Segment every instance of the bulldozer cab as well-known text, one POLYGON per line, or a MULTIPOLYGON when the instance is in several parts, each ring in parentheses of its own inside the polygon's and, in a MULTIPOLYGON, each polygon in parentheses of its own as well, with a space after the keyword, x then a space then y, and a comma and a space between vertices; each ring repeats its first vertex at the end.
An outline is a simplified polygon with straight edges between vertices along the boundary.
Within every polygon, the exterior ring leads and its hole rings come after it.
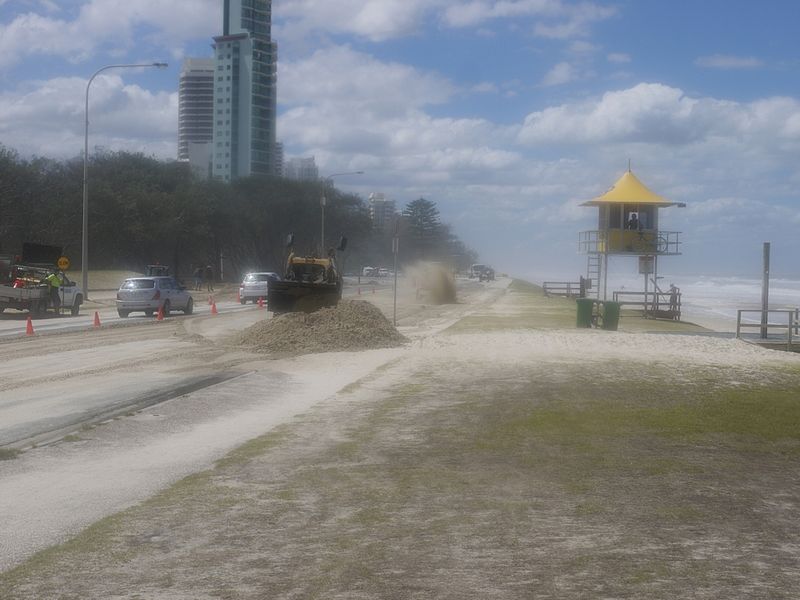
POLYGON ((336 283, 336 273, 334 264, 332 259, 328 259, 296 257, 292 254, 287 262, 287 268, 286 279, 306 283, 336 283))

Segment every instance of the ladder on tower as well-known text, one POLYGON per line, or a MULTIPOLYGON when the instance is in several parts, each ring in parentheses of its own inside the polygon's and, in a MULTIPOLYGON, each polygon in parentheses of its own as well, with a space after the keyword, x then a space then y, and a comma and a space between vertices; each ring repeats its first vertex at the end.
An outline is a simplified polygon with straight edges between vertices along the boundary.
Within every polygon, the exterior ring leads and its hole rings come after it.
POLYGON ((585 296, 600 299, 600 283, 602 272, 602 255, 598 253, 592 253, 587 255, 587 278, 591 283, 590 287, 587 291, 585 296))

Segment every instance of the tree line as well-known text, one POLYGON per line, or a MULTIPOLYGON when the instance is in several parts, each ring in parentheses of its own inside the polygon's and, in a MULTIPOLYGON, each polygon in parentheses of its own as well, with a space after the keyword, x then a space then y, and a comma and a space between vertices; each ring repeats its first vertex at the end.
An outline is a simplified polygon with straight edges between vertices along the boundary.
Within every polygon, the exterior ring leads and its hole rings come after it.
MULTIPOLYGON (((245 177, 230 184, 194 178, 187 164, 126 152, 100 152, 91 157, 89 168, 89 268, 94 269, 122 269, 140 271, 149 263, 169 264, 178 275, 188 275, 195 266, 212 265, 217 274, 222 266, 226 280, 235 280, 249 270, 282 271, 287 233, 294 232, 297 252, 320 252, 322 181, 295 181, 277 177, 245 177)), ((83 159, 60 161, 44 158, 22 159, 13 151, 0 146, 0 253, 18 253, 24 241, 61 246, 75 268, 80 268, 82 227, 83 159)), ((395 221, 382 230, 374 229, 365 200, 327 186, 325 214, 326 246, 335 246, 341 234, 348 237, 347 251, 341 257, 347 271, 356 272, 362 265, 388 266, 392 265, 392 236, 400 235, 400 265, 419 260, 441 261, 463 270, 478 258, 440 219, 435 203, 422 198, 409 203, 395 221)))

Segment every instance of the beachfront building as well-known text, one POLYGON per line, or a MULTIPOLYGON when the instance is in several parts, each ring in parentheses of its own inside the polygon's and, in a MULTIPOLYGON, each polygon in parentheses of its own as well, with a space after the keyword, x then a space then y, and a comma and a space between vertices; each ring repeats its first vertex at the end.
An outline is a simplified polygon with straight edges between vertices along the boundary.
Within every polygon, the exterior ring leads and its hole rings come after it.
POLYGON ((309 157, 294 157, 286 160, 283 173, 285 178, 301 181, 315 181, 319 179, 319 171, 316 165, 314 156, 309 157))
POLYGON ((213 129, 213 111, 214 59, 186 58, 183 63, 179 83, 179 120, 178 143, 178 160, 190 163, 193 169, 202 172, 207 177, 209 161, 208 154, 211 148, 213 129))
POLYGON ((390 224, 394 223, 397 214, 394 200, 389 199, 382 193, 373 192, 369 194, 368 200, 369 214, 372 224, 373 229, 379 231, 385 230, 390 224))
POLYGON ((651 191, 629 170, 604 194, 581 205, 598 208, 598 229, 579 232, 579 251, 587 256, 587 280, 591 281, 591 294, 597 298, 607 300, 608 256, 615 255, 638 257, 639 273, 644 276, 644 291, 641 299, 645 309, 653 303, 658 305, 661 294, 668 294, 658 288, 658 261, 660 257, 679 255, 681 243, 680 232, 659 229, 659 209, 686 204, 667 200, 651 191))
POLYGON ((257 174, 266 175, 278 175, 278 161, 276 157, 276 82, 277 44, 271 40, 271 0, 223 0, 223 35, 214 38, 215 65, 212 172, 214 178, 226 181, 257 174))

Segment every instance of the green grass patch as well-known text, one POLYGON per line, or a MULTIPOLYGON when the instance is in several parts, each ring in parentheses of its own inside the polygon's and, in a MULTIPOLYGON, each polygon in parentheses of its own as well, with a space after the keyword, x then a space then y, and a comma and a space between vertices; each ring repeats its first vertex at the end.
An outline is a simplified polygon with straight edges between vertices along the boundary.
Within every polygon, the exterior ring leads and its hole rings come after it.
POLYGON ((13 448, 0 448, 0 460, 11 460, 17 458, 21 452, 20 450, 13 448))

